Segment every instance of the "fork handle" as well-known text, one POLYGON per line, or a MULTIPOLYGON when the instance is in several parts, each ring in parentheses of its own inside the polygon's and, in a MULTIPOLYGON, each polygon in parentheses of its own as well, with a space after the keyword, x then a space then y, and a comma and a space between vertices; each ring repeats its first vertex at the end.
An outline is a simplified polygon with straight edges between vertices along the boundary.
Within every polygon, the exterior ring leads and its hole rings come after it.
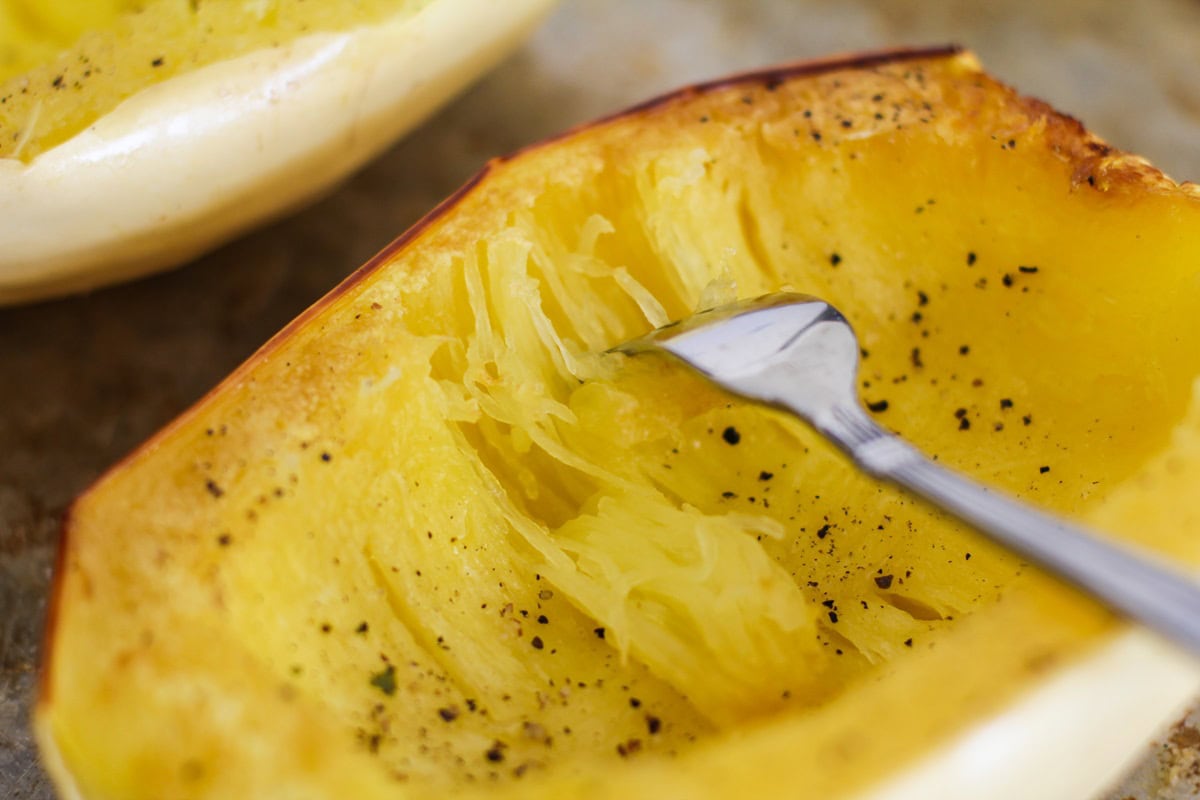
POLYGON ((896 484, 978 529, 998 542, 1059 574, 1113 609, 1142 622, 1200 655, 1200 586, 1146 552, 1124 544, 1118 544, 1038 510, 999 491, 970 480, 934 462, 900 438, 884 430, 859 409, 838 414, 831 426, 817 426, 847 452, 865 472, 896 484))

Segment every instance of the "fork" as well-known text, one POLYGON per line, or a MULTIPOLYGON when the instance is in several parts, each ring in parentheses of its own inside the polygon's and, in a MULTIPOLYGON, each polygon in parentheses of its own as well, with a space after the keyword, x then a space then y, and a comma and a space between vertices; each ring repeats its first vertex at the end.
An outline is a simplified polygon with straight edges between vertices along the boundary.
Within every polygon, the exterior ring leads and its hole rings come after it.
POLYGON ((971 480, 931 460, 912 445, 878 425, 861 406, 856 390, 860 347, 852 327, 836 308, 819 298, 793 293, 776 293, 703 311, 612 349, 632 356, 653 351, 669 354, 732 394, 792 413, 809 424, 853 460, 866 474, 891 482, 965 522, 1005 546, 1060 575, 1116 611, 1146 624, 1200 656, 1200 587, 1152 555, 1125 544, 1119 544, 1036 509, 1001 492, 971 480))

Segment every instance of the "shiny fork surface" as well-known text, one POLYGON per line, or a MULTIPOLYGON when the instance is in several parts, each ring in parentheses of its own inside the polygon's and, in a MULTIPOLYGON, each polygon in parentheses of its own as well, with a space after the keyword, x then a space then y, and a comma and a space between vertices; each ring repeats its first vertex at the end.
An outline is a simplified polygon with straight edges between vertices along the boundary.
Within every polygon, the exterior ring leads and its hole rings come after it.
POLYGON ((649 352, 668 353, 733 394, 784 410, 805 420, 851 458, 866 473, 895 484, 955 516, 1004 545, 1066 578, 1111 608, 1149 626, 1200 655, 1200 587, 1153 556, 1128 545, 1119 544, 1057 518, 945 468, 876 423, 861 406, 856 392, 859 346, 852 327, 835 307, 820 299, 800 294, 778 293, 704 311, 613 349, 632 355, 649 352))

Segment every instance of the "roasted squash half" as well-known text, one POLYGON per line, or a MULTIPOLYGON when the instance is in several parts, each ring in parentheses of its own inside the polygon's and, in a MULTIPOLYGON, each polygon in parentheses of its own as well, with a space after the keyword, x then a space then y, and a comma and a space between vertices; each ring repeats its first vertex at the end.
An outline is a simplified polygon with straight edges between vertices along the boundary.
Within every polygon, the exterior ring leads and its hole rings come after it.
POLYGON ((970 54, 947 50, 892 53, 780 68, 681 91, 489 165, 481 175, 274 338, 203 401, 112 470, 75 504, 66 523, 47 634, 37 729, 48 766, 66 795, 87 798, 578 796, 602 797, 841 796, 891 786, 900 797, 954 793, 952 773, 978 779, 976 796, 1073 796, 1096 787, 1196 684, 1196 669, 1149 636, 1116 639, 1114 620, 1089 600, 908 497, 864 478, 801 424, 729 398, 667 362, 605 353, 611 346, 705 305, 784 288, 827 297, 849 316, 863 341, 862 396, 881 421, 966 473, 1190 564, 1200 558, 1200 325, 1200 193, 1088 134, 1079 123, 992 80, 970 54), (1061 776, 1023 768, 1029 754, 1055 756, 1061 776), (983 759, 970 747, 1000 730, 1008 738, 983 759))
POLYGON ((0 306, 79 291, 178 265, 258 223, 307 202, 387 146, 506 54, 552 5, 550 0, 195 0, 0 0, 0 306))

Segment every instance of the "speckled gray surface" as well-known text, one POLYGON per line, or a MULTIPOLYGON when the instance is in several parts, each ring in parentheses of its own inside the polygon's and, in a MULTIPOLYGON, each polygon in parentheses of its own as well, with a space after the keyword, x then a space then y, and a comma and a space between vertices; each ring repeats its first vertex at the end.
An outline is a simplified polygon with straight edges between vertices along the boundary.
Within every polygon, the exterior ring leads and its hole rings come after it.
MULTIPOLYGON (((572 125, 685 83, 775 62, 876 47, 956 41, 975 49, 994 75, 1075 115, 1118 146, 1145 155, 1177 179, 1200 179, 1200 3, 1195 0, 1142 0, 1138 4, 1100 0, 1016 0, 980 2, 898 0, 567 0, 525 48, 451 106, 324 201, 167 275, 87 296, 0 311, 0 797, 43 800, 53 797, 28 735, 28 709, 58 521, 71 498, 114 461, 190 404, 278 329, 470 176, 484 161, 572 125)), ((1112 797, 1177 798, 1200 796, 1200 732, 1187 725, 1148 749, 1144 767, 1112 797)))

